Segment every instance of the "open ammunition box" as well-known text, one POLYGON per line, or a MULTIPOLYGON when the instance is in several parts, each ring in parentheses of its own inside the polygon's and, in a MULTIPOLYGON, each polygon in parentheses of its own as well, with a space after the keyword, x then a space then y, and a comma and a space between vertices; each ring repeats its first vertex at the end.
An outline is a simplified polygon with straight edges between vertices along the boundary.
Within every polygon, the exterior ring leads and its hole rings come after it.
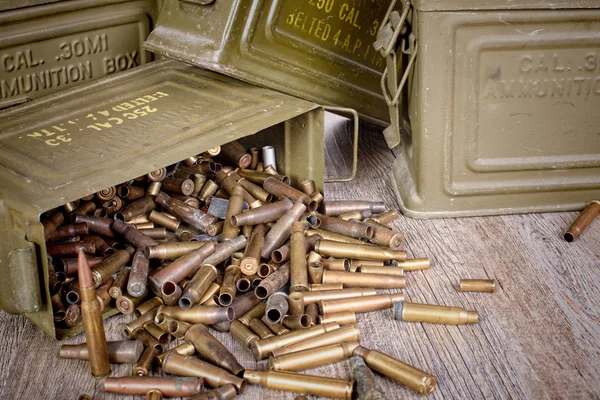
POLYGON ((152 60, 152 55, 141 47, 152 28, 158 12, 157 0, 124 0, 114 1, 106 0, 90 2, 82 0, 53 2, 39 1, 9 2, 3 6, 19 9, 0 12, 0 109, 17 104, 146 63, 152 60))
POLYGON ((230 0, 220 1, 167 1, 161 11, 156 27, 146 42, 146 48, 154 52, 262 86, 270 88, 324 105, 355 108, 365 119, 384 125, 389 118, 380 87, 380 78, 385 65, 384 59, 371 47, 389 3, 375 0, 336 1, 332 0, 282 1, 277 0, 238 2, 230 0))
POLYGON ((0 307, 11 313, 24 315, 50 334, 61 338, 77 333, 77 328, 55 331, 48 281, 47 253, 40 216, 47 211, 71 201, 177 162, 219 145, 241 138, 242 144, 258 146, 268 144, 275 147, 278 168, 296 182, 298 178, 314 180, 320 190, 323 184, 323 110, 315 104, 174 61, 157 61, 144 66, 42 98, 34 102, 3 111, 0 121, 0 224, 3 234, 0 250, 0 273, 4 278, 0 291, 0 307))

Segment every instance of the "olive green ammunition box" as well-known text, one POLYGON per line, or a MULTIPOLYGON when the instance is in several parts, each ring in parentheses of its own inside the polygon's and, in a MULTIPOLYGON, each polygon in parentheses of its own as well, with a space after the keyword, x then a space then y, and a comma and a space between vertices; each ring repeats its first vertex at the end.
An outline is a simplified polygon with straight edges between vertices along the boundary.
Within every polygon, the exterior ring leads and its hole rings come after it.
POLYGON ((388 2, 375 0, 255 0, 242 2, 231 0, 207 1, 185 1, 173 0, 164 3, 155 28, 144 45, 151 51, 246 81, 286 93, 324 105, 339 106, 356 109, 365 119, 384 125, 390 118, 381 92, 380 79, 386 62, 371 46, 388 6, 388 2))
MULTIPOLYGON (((592 199, 600 196, 600 2, 591 0, 559 1, 526 0, 485 2, 474 0, 433 1, 415 0, 408 15, 408 31, 396 43, 405 42, 404 66, 416 52, 416 58, 400 101, 403 117, 401 153, 394 165, 392 175, 403 213, 410 217, 427 218, 570 210, 581 209, 592 199)), ((388 127, 386 139, 391 148, 401 141, 388 127)))
POLYGON ((9 312, 26 316, 48 333, 63 338, 80 331, 81 326, 68 330, 55 329, 48 285, 48 269, 41 214, 63 204, 161 168, 230 141, 238 139, 248 147, 268 144, 275 147, 278 168, 296 183, 306 178, 315 180, 318 189, 322 191, 324 166, 323 141, 323 109, 312 103, 174 61, 157 61, 141 67, 45 97, 36 101, 5 110, 0 115, 0 230, 3 239, 0 243, 0 276, 4 277, 0 290, 0 307, 9 312))
MULTIPOLYGON (((0 109, 8 107, 149 62, 153 55, 141 47, 152 28, 158 12, 158 0, 107 0, 93 1, 81 0, 53 2, 37 0, 24 2, 16 9, 0 12, 0 109), (35 3, 39 5, 24 7, 35 3)), ((8 1, 6 7, 17 8, 17 2, 8 1)))

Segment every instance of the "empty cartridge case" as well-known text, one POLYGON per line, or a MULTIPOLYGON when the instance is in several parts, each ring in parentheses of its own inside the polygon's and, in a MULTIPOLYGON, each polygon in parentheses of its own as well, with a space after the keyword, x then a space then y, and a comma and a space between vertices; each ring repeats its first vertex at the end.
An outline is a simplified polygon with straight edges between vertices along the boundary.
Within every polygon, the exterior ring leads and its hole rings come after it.
POLYGON ((304 229, 301 222, 295 221, 292 224, 292 231, 290 245, 290 291, 294 292, 299 291, 308 291, 308 275, 306 258, 305 239, 303 233, 304 229))
POLYGON ((51 214, 47 219, 42 222, 44 230, 44 239, 47 241, 53 234, 60 225, 64 223, 64 215, 58 211, 51 214))
POLYGON ((274 174, 263 171, 259 171, 258 168, 262 167, 262 163, 259 163, 256 171, 247 169, 240 169, 235 172, 242 177, 258 185, 263 185, 264 181, 268 178, 272 177, 277 179, 289 185, 290 183, 290 178, 276 173, 274 174))
POLYGON ((148 321, 153 320, 157 313, 157 309, 153 309, 142 315, 136 319, 126 324, 121 325, 120 329, 123 337, 127 339, 132 339, 137 331, 142 329, 144 323, 148 321))
MULTIPOLYGON (((143 343, 140 341, 123 340, 125 341, 115 341, 107 342, 107 350, 110 363, 120 364, 123 363, 137 363, 144 349, 143 343)), ((74 345, 61 345, 58 356, 59 358, 70 359, 89 360, 89 351, 86 343, 74 345)))
POLYGON ((162 367, 164 359, 168 353, 172 352, 176 352, 184 356, 193 356, 196 352, 194 345, 187 342, 185 342, 175 347, 160 354, 156 357, 157 363, 162 367))
POLYGON ((380 260, 384 261, 391 260, 406 261, 406 252, 399 250, 392 250, 388 248, 383 248, 376 246, 353 244, 324 240, 320 240, 315 245, 315 251, 323 256, 327 256, 339 258, 344 258, 370 260, 380 260))
POLYGON ((370 312, 394 307, 394 303, 404 301, 404 295, 401 293, 397 293, 393 294, 385 294, 335 300, 319 301, 319 307, 322 314, 327 314, 345 311, 351 311, 355 313, 370 312))
POLYGON ((143 249, 150 246, 154 246, 158 244, 155 240, 150 238, 137 229, 135 227, 120 220, 115 220, 112 225, 112 229, 116 232, 122 235, 125 240, 130 243, 137 248, 143 249))
MULTIPOLYGON (((80 240, 85 241, 93 241, 95 244, 97 254, 108 255, 113 254, 115 250, 109 246, 107 242, 99 236, 94 235, 82 234, 80 232, 80 240)), ((80 223, 82 224, 73 224, 76 225, 82 225, 86 226, 87 231, 87 224, 80 223)), ((89 262, 89 257, 88 260, 89 262)))
POLYGON ((321 236, 321 239, 331 241, 345 243, 352 243, 361 245, 365 245, 366 243, 365 241, 344 235, 323 229, 310 228, 305 231, 305 235, 309 236, 310 235, 317 235, 321 236))
POLYGON ((156 356, 161 352, 155 347, 149 346, 145 348, 145 349, 137 364, 134 368, 133 373, 134 376, 148 376, 151 371, 156 358, 156 356))
POLYGON ((115 301, 117 309, 123 314, 128 315, 134 313, 135 309, 145 298, 148 294, 147 290, 141 295, 143 296, 134 297, 128 294, 124 294, 116 299, 115 301))
MULTIPOLYGON (((55 260, 56 262, 56 266, 57 272, 62 272, 68 276, 72 276, 77 275, 77 265, 78 261, 77 258, 59 258, 55 260)), ((102 257, 86 257, 90 267, 95 267, 99 263, 107 257, 102 257)))
POLYGON ((309 211, 314 211, 318 208, 318 203, 309 196, 302 192, 286 184, 274 177, 268 177, 263 183, 263 188, 267 191, 275 196, 280 197, 285 197, 295 202, 300 202, 304 204, 309 211))
POLYGON ((170 306, 178 305, 181 297, 183 293, 183 289, 175 283, 170 281, 166 281, 162 286, 160 294, 162 300, 165 305, 170 306))
POLYGON ((181 308, 188 309, 199 302, 203 295, 213 282, 217 276, 218 272, 214 265, 207 264, 203 264, 196 273, 191 281, 187 284, 179 301, 179 305, 181 308))
POLYGON ((193 357, 187 357, 174 352, 169 352, 163 360, 163 370, 167 373, 180 376, 190 376, 201 377, 208 386, 215 387, 220 387, 230 383, 235 387, 237 392, 240 394, 244 391, 246 383, 245 380, 229 373, 225 370, 193 357))
POLYGON ((250 348, 252 343, 259 340, 259 337, 239 321, 232 321, 229 330, 232 334, 235 337, 243 343, 246 347, 250 348))
POLYGON ((212 196, 216 193, 219 188, 218 184, 211 180, 207 180, 206 182, 200 191, 197 197, 201 202, 205 202, 212 196))
POLYGON ((240 185, 236 185, 233 189, 229 202, 222 235, 222 240, 232 239, 238 236, 241 228, 232 225, 231 221, 231 217, 239 214, 242 212, 243 202, 243 196, 244 190, 240 185))
POLYGON ((261 321, 276 335, 282 335, 290 332, 291 331, 280 323, 272 323, 267 320, 266 315, 261 318, 261 321))
POLYGON ((194 184, 194 190, 192 191, 191 196, 196 197, 198 197, 200 191, 206 182, 207 178, 207 176, 203 174, 197 173, 193 174, 191 178, 194 184))
POLYGON ((342 214, 347 212, 359 210, 359 211, 366 210, 370 211, 374 214, 382 213, 386 211, 386 205, 382 202, 358 201, 325 201, 322 206, 322 210, 324 214, 328 216, 332 216, 342 214))
POLYGON ((271 261, 272 262, 260 264, 258 269, 257 271, 257 275, 261 278, 265 278, 278 269, 279 266, 271 261))
POLYGON ((315 348, 317 347, 348 342, 360 342, 360 333, 356 325, 347 325, 334 330, 281 348, 272 351, 271 354, 278 357, 282 355, 315 348))
POLYGON ((153 297, 153 298, 141 304, 135 309, 135 313, 136 317, 138 317, 164 304, 162 299, 159 297, 153 297))
POLYGON ((114 281, 114 277, 111 277, 104 282, 96 289, 96 295, 98 303, 99 303, 101 312, 104 312, 105 308, 112 300, 110 295, 109 290, 112 285, 114 281))
POLYGON ((239 363, 235 357, 224 345, 208 332, 208 330, 201 324, 195 324, 186 331, 185 340, 193 344, 201 357, 220 367, 225 369, 235 375, 239 375, 244 369, 239 363))
POLYGON ((426 270, 430 268, 430 260, 427 258, 416 258, 414 259, 409 259, 398 263, 398 267, 402 267, 405 272, 420 270, 426 270))
POLYGON ((109 238, 116 238, 116 234, 111 228, 114 221, 107 218, 103 218, 99 217, 84 215, 75 215, 74 222, 77 223, 86 223, 88 226, 89 232, 95 233, 109 238))
POLYGON ((404 269, 400 267, 390 266, 360 266, 356 268, 356 272, 360 273, 373 274, 389 275, 400 276, 404 276, 404 269))
POLYGON ((373 373, 360 356, 352 356, 349 361, 350 368, 352 375, 356 382, 355 393, 357 400, 385 400, 385 396, 379 389, 373 373))
POLYGON ((252 160, 251 155, 247 153, 246 148, 237 141, 232 141, 221 146, 220 156, 222 156, 228 160, 236 164, 241 168, 245 168, 249 166, 252 160))
POLYGON ((137 186, 129 185, 122 185, 117 188, 117 195, 123 199, 131 202, 139 199, 145 196, 145 189, 141 187, 137 186))
POLYGON ((389 247, 390 249, 397 250, 402 248, 404 244, 405 239, 403 234, 395 232, 387 227, 372 223, 366 222, 361 222, 372 228, 373 236, 368 239, 372 243, 380 246, 389 247))
POLYGON ((144 376, 132 376, 130 377, 106 378, 104 382, 104 391, 107 392, 131 395, 144 395, 151 389, 157 389, 166 397, 189 397, 201 393, 203 386, 203 379, 194 377, 164 377, 154 376, 150 377, 144 376))
POLYGON ((254 318, 261 318, 264 314, 265 316, 266 308, 266 304, 264 303, 258 303, 258 304, 254 306, 248 311, 243 314, 239 317, 236 319, 240 322, 246 326, 248 326, 250 320, 254 318))
POLYGON ((396 303, 394 306, 394 316, 396 320, 415 322, 423 322, 441 324, 451 324, 453 325, 478 323, 478 312, 474 311, 470 311, 459 307, 453 307, 429 304, 411 303, 396 303))
POLYGON ((231 217, 231 224, 234 226, 257 225, 276 221, 292 208, 293 204, 291 200, 284 198, 283 200, 263 205, 259 207, 251 209, 231 217))
POLYGON ((567 242, 571 242, 577 238, 600 214, 600 200, 592 200, 586 207, 572 224, 564 235, 564 237, 567 242))
POLYGON ((134 332, 134 339, 142 341, 145 347, 152 347, 157 349, 159 353, 163 351, 164 349, 163 345, 160 343, 144 329, 139 329, 134 332))
POLYGON ((343 284, 328 284, 319 283, 315 284, 310 284, 309 287, 310 291, 315 291, 313 292, 322 291, 327 291, 342 290, 343 288, 343 284))
POLYGON ((161 205, 168 211, 179 219, 185 222, 191 226, 203 232, 208 225, 215 222, 215 218, 208 215, 199 209, 192 207, 180 200, 171 197, 161 191, 156 195, 155 199, 156 203, 161 205))
POLYGON ((163 330, 153 321, 148 321, 143 324, 143 329, 147 332, 153 337, 161 344, 166 344, 170 343, 171 338, 169 333, 163 330))
POLYGON ((190 400, 232 400, 238 395, 235 388, 232 384, 228 384, 219 388, 211 390, 204 392, 199 395, 189 399, 190 400))
POLYGON ((369 239, 373 238, 374 230, 371 226, 366 223, 359 221, 348 221, 337 218, 319 215, 319 218, 321 222, 320 229, 340 234, 354 238, 363 239, 369 239))
POLYGON ((272 352, 278 349, 327 333, 340 328, 336 323, 332 324, 316 325, 312 327, 291 332, 284 335, 269 338, 261 340, 253 344, 251 348, 257 361, 264 359, 272 352))
POLYGON ((318 323, 319 312, 318 305, 313 303, 312 304, 308 304, 305 308, 305 314, 308 314, 311 318, 312 322, 312 326, 313 325, 318 323))
POLYGON ((368 367, 422 394, 429 395, 435 388, 437 383, 435 377, 429 374, 403 362, 376 350, 372 350, 359 346, 354 351, 354 355, 361 356, 364 360, 368 367))
POLYGON ((377 215, 375 215, 371 218, 374 222, 385 225, 394 220, 398 219, 399 215, 398 211, 391 209, 393 210, 389 210, 377 215))
POLYGON ((180 225, 180 221, 169 217, 164 213, 153 210, 149 213, 148 220, 156 224, 164 227, 174 232, 178 229, 180 225))
POLYGON ((289 307, 289 311, 290 315, 300 315, 304 314, 305 305, 304 302, 303 294, 298 292, 291 292, 288 298, 289 307))
POLYGON ((270 295, 267 301, 265 312, 263 313, 267 321, 274 324, 280 323, 284 316, 287 315, 289 308, 288 295, 282 292, 277 292, 270 295))
POLYGON ((495 284, 494 280, 482 279, 461 279, 460 281, 459 288, 461 292, 493 292, 495 289, 495 284))
POLYGON ((78 304, 72 304, 67 307, 64 320, 61 322, 68 328, 70 328, 81 322, 82 317, 81 308, 78 304))
POLYGON ((282 371, 301 371, 314 368, 321 366, 339 362, 347 359, 351 357, 354 349, 359 346, 359 342, 351 342, 349 343, 339 343, 322 346, 278 356, 271 355, 269 359, 269 369, 282 371))
POLYGON ((131 203, 115 214, 114 217, 116 219, 127 222, 138 216, 147 214, 151 212, 156 206, 153 197, 147 196, 148 197, 143 197, 131 203))
POLYGON ((147 257, 150 258, 154 258, 164 260, 171 260, 176 259, 184 255, 205 245, 208 242, 198 241, 194 241, 190 242, 170 242, 160 243, 156 246, 148 247, 144 250, 147 257))
POLYGON ((166 177, 162 182, 162 190, 169 192, 183 195, 187 196, 191 195, 195 188, 194 182, 190 179, 185 179, 166 177))
POLYGON ((260 385, 270 389, 304 393, 311 395, 340 399, 351 400, 354 381, 348 381, 341 379, 278 371, 260 371, 246 370, 244 373, 244 378, 247 382, 260 385))
POLYGON ((321 301, 334 300, 344 299, 365 296, 373 296, 377 294, 375 288, 351 288, 348 289, 320 291, 302 292, 303 298, 305 304, 317 303, 321 301))
POLYGON ((125 266, 129 262, 135 251, 134 247, 128 246, 123 250, 119 250, 93 267, 92 274, 95 286, 97 287, 104 281, 125 266))
POLYGON ((62 301, 61 294, 59 291, 51 296, 51 301, 53 313, 53 318, 55 322, 63 322, 66 317, 66 309, 62 301))
POLYGON ((199 302, 201 305, 205 303, 211 299, 216 295, 218 294, 220 290, 221 284, 217 283, 219 282, 221 278, 217 277, 215 281, 211 284, 202 297, 199 302))
POLYGON ((225 261, 231 257, 234 253, 239 251, 245 247, 247 243, 247 239, 241 235, 233 239, 227 240, 220 243, 215 247, 214 253, 205 259, 204 263, 213 265, 217 265, 225 261))
POLYGON ((254 307, 262 301, 252 292, 248 292, 241 296, 236 297, 232 303, 230 307, 234 309, 234 315, 243 315, 254 307))
POLYGON ((79 205, 73 212, 74 216, 79 215, 88 215, 92 213, 97 209, 96 204, 92 201, 82 201, 79 205))
POLYGON ((323 196, 316 188, 315 182, 312 180, 302 180, 299 185, 301 190, 302 191, 309 196, 315 201, 320 204, 323 200, 323 196))
POLYGON ((303 214, 306 209, 305 205, 299 202, 296 202, 291 209, 284 214, 271 228, 265 237, 265 239, 262 253, 262 257, 266 259, 270 258, 272 251, 282 245, 290 236, 292 229, 292 224, 303 214))
POLYGON ((260 160, 261 151, 260 149, 256 147, 251 147, 250 150, 251 158, 251 162, 248 168, 252 170, 256 170, 257 167, 260 160))
POLYGON ((357 220, 361 221, 371 216, 371 212, 367 210, 354 210, 356 211, 352 211, 344 213, 339 215, 338 218, 345 220, 357 220))
POLYGON ((249 326, 250 330, 260 337, 260 339, 265 339, 271 337, 275 336, 274 335, 268 327, 258 318, 255 318, 250 321, 249 326))
POLYGON ((110 187, 99 191, 95 194, 97 198, 103 201, 108 201, 112 199, 116 196, 116 188, 113 186, 110 187))
MULTIPOLYGON (((83 223, 73 223, 71 224, 67 224, 57 227, 53 234, 47 239, 47 242, 61 241, 62 240, 77 236, 88 235, 89 231, 87 224, 83 223)), ((84 238, 80 240, 87 240, 84 238)))
POLYGON ((347 259, 340 259, 330 258, 326 259, 322 259, 323 268, 329 270, 346 271, 350 271, 351 267, 351 262, 347 259))
POLYGON ((149 271, 149 261, 142 250, 137 250, 133 256, 132 265, 129 275, 127 290, 128 294, 134 297, 139 297, 143 295, 146 289, 149 271))
POLYGON ((242 276, 236 283, 236 287, 237 291, 241 293, 245 293, 251 290, 251 283, 250 279, 251 277, 242 276))
MULTIPOLYGON (((271 260, 276 263, 284 262, 289 260, 290 254, 290 243, 288 243, 272 251, 271 256, 271 260)), ((305 246, 307 254, 314 249, 314 245, 317 241, 322 239, 320 235, 311 235, 305 237, 305 246)))
POLYGON ((95 242, 91 241, 83 241, 79 242, 75 242, 56 244, 46 246, 47 254, 53 257, 73 256, 77 256, 80 249, 86 254, 93 255, 96 251, 95 242))
POLYGON ((312 284, 318 284, 322 283, 322 279, 323 273, 324 270, 323 265, 320 261, 318 262, 310 262, 309 260, 308 265, 308 270, 309 282, 312 284))
POLYGON ((259 265, 265 238, 265 228, 264 224, 259 224, 254 226, 243 257, 240 264, 240 269, 243 274, 248 276, 253 275, 257 272, 259 265))
MULTIPOLYGON (((168 332, 175 337, 179 339, 182 339, 192 325, 186 322, 174 320, 169 324, 168 328, 168 332)), ((225 322, 229 323, 229 321, 222 321, 225 322)))
POLYGON ((220 305, 225 306, 229 306, 233 300, 237 291, 236 283, 241 276, 240 266, 239 268, 237 265, 231 265, 226 268, 224 276, 222 285, 220 287, 218 300, 220 305))
POLYGON ((256 297, 260 299, 265 299, 285 285, 286 285, 290 278, 290 262, 288 262, 280 267, 280 268, 261 281, 260 285, 254 290, 256 297))
POLYGON ((233 320, 235 315, 234 310, 230 307, 216 307, 201 305, 197 305, 187 309, 183 309, 177 306, 160 306, 157 312, 166 314, 177 320, 179 320, 195 324, 197 323, 212 324, 222 321, 233 320))
POLYGON ((228 175, 230 177, 251 195, 251 196, 264 203, 269 203, 273 200, 273 195, 268 192, 261 187, 241 177, 235 172, 231 171, 228 175))
MULTIPOLYGON (((316 318, 319 324, 332 323, 336 323, 342 326, 347 325, 356 324, 356 313, 353 311, 342 311, 338 312, 320 315, 316 318)), ((310 304, 318 307, 316 304, 310 304)))

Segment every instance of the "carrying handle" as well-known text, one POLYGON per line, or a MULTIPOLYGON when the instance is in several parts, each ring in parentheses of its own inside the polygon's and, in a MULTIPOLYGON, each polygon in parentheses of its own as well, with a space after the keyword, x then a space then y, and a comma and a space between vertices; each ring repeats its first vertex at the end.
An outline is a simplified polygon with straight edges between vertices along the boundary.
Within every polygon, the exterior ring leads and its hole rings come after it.
POLYGON ((351 114, 353 117, 354 132, 353 147, 353 155, 352 172, 350 176, 345 178, 332 178, 323 180, 326 183, 332 183, 347 182, 352 181, 356 177, 358 165, 358 152, 359 130, 359 115, 357 111, 353 109, 349 108, 338 107, 330 106, 321 106, 324 110, 336 113, 345 114, 351 114))

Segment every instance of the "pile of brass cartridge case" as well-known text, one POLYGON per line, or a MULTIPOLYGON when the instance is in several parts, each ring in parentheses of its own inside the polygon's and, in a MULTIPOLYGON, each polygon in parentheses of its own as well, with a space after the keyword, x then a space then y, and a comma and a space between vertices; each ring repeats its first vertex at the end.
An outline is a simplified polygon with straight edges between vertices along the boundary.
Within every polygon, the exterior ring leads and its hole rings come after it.
MULTIPOLYGON (((425 395, 436 387, 435 377, 378 351, 361 347, 356 314, 393 308, 396 320, 454 324, 477 323, 478 313, 454 307, 405 303, 401 290, 406 286, 405 272, 429 269, 429 259, 409 259, 402 249, 404 236, 386 226, 399 216, 382 203, 362 201, 326 201, 313 181, 301 181, 293 188, 288 177, 260 161, 260 150, 233 142, 69 203, 46 214, 43 220, 48 253, 52 305, 57 326, 68 328, 84 323, 87 344, 61 346, 59 357, 89 360, 94 376, 105 376, 110 372, 109 363, 132 363, 132 376, 105 378, 105 391, 158 398, 173 396, 200 399, 230 399, 243 392, 248 383, 308 395, 345 399, 384 398, 373 381, 372 369, 425 395), (229 332, 259 360, 268 360, 268 371, 247 370, 210 331, 229 332), (106 343, 100 312, 108 315, 115 310, 131 315, 131 321, 121 326, 122 341, 106 343), (308 369, 352 359, 353 380, 298 374, 308 369), (160 368, 167 376, 153 376, 160 368)), ((269 148, 269 160, 276 160, 269 148)))

